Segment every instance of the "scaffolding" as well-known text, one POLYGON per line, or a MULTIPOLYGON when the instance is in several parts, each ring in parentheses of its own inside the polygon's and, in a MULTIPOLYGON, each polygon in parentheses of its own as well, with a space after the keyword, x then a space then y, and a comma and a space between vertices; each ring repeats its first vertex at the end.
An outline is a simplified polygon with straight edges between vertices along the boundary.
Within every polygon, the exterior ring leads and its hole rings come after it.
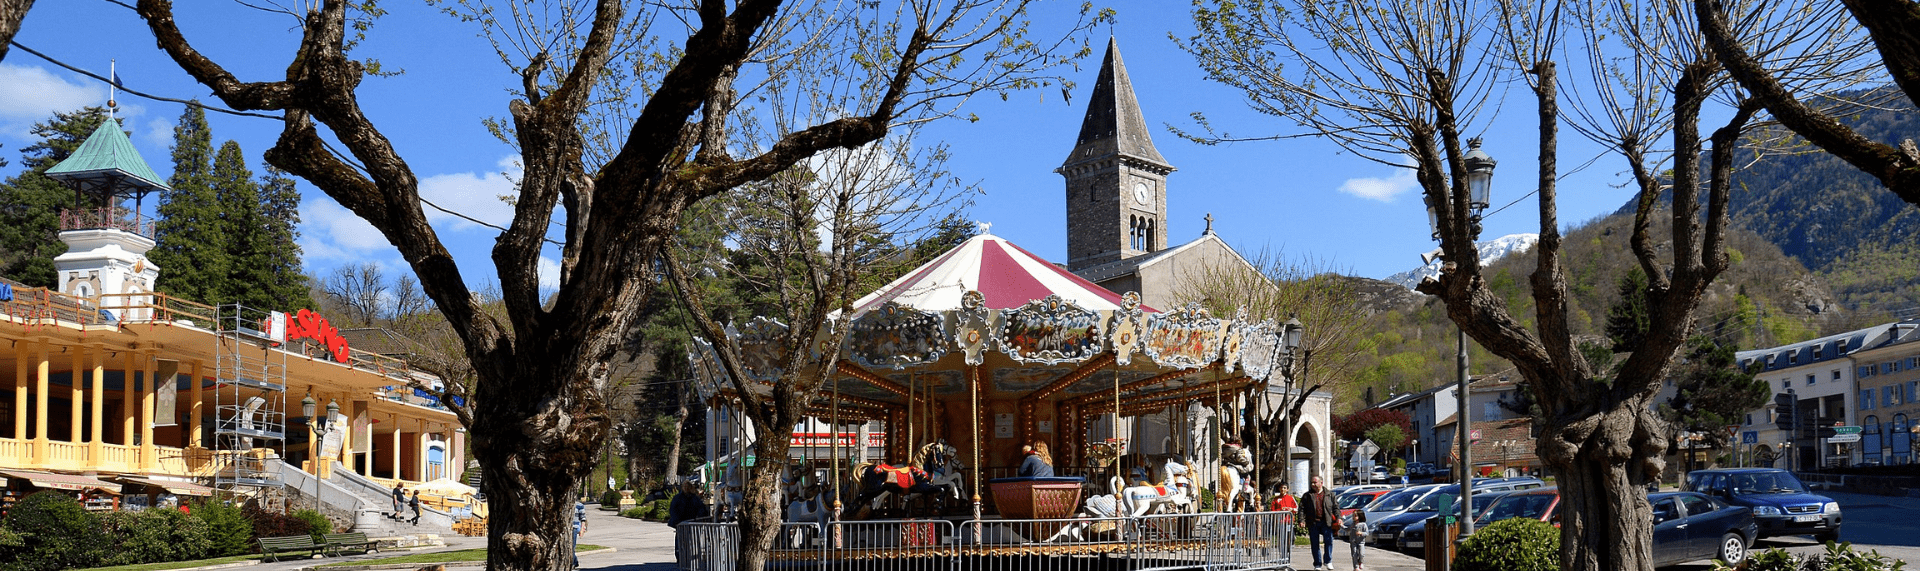
POLYGON ((286 455, 287 403, 287 352, 271 350, 277 344, 271 337, 269 319, 277 314, 229 303, 216 308, 216 385, 213 398, 215 410, 212 448, 219 463, 214 473, 215 488, 253 496, 282 486, 278 472, 268 461, 270 451, 280 458, 286 455))

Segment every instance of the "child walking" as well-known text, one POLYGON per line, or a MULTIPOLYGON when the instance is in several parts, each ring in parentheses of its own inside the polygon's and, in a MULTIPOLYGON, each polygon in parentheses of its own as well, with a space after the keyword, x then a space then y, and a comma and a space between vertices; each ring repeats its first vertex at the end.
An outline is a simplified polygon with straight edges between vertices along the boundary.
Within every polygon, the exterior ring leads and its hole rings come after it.
POLYGON ((1353 514, 1354 521, 1350 533, 1350 539, 1352 559, 1355 571, 1364 571, 1363 558, 1363 551, 1366 539, 1372 530, 1366 519, 1364 510, 1355 510, 1353 514))

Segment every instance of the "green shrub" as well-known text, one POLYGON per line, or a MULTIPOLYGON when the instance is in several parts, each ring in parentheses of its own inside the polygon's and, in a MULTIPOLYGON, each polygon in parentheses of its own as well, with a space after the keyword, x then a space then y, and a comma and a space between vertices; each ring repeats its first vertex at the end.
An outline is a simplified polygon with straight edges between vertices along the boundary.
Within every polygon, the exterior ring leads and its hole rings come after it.
POLYGON ((668 518, 670 501, 662 499, 649 502, 642 506, 642 518, 651 521, 664 521, 668 518))
POLYGON ((1394 458, 1391 467, 1391 473, 1397 475, 1402 475, 1406 474, 1406 469, 1407 463, 1405 459, 1399 458, 1394 458))
POLYGON ((621 517, 636 519, 645 519, 650 512, 651 504, 647 507, 640 507, 630 508, 620 512, 621 517))
POLYGON ((292 517, 306 522, 310 533, 314 538, 316 542, 322 541, 322 535, 335 532, 331 521, 325 516, 317 511, 305 509, 299 509, 292 512, 292 517))
POLYGON ((1904 568, 1905 562, 1886 556, 1880 555, 1876 550, 1865 553, 1856 552, 1851 547, 1851 543, 1845 543, 1829 541, 1826 545, 1826 553, 1809 558, 1810 567, 1823 571, 1898 571, 1904 568))
POLYGON ((210 546, 207 555, 211 557, 221 557, 244 554, 252 551, 254 547, 252 541, 253 525, 242 512, 241 507, 215 500, 210 500, 195 505, 190 508, 192 516, 199 519, 205 523, 210 546))
POLYGON ((1548 523, 1528 518, 1513 518, 1494 523, 1477 531, 1461 546, 1453 567, 1457 571, 1555 571, 1559 568, 1560 530, 1548 523))
POLYGON ((600 503, 604 506, 617 506, 621 498, 619 492, 615 490, 609 490, 600 495, 600 503))
POLYGON ((98 520, 73 498, 59 492, 44 491, 27 496, 12 507, 1 525, 18 537, 16 546, 2 548, 0 560, 14 562, 7 568, 25 571, 47 571, 94 566, 106 544, 98 520))
POLYGON ((100 514, 99 521, 106 540, 113 548, 102 554, 100 564, 110 566, 188 560, 204 558, 210 546, 204 521, 171 509, 152 509, 136 512, 109 512, 100 514))
POLYGON ((1712 571, 1731 571, 1742 568, 1746 571, 1801 571, 1801 559, 1782 549, 1774 548, 1769 550, 1751 552, 1745 567, 1736 566, 1717 559, 1713 561, 1712 571))

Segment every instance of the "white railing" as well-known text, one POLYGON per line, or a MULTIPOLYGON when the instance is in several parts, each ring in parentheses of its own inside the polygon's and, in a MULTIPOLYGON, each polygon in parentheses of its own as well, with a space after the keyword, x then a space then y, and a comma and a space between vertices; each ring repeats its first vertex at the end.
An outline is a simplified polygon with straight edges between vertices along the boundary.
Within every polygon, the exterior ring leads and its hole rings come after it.
MULTIPOLYGON (((1279 512, 1155 515, 1136 518, 1094 518, 1035 520, 992 519, 955 522, 943 520, 888 520, 828 523, 824 529, 814 524, 784 524, 767 561, 770 569, 802 569, 826 571, 969 571, 1025 570, 1066 571, 1122 569, 1128 571, 1225 571, 1283 569, 1290 565, 1293 532, 1290 514, 1279 512)), ((740 552, 740 533, 736 523, 681 523, 676 534, 675 552, 678 568, 687 571, 727 571, 734 568, 740 552)))

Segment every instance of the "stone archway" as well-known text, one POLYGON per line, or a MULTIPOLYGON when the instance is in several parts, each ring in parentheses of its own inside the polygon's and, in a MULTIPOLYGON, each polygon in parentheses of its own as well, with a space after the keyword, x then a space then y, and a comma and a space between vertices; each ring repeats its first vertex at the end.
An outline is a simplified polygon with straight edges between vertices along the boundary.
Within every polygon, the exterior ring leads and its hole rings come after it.
POLYGON ((1299 470, 1295 463, 1303 459, 1297 458, 1290 458, 1289 466, 1290 470, 1287 482, 1292 486, 1296 493, 1302 493, 1308 489, 1311 476, 1320 476, 1324 482, 1331 482, 1326 470, 1330 465, 1324 451, 1326 447, 1324 430, 1313 418, 1308 417, 1295 427, 1294 447, 1306 449, 1308 455, 1304 472, 1297 473, 1292 470, 1299 470))

